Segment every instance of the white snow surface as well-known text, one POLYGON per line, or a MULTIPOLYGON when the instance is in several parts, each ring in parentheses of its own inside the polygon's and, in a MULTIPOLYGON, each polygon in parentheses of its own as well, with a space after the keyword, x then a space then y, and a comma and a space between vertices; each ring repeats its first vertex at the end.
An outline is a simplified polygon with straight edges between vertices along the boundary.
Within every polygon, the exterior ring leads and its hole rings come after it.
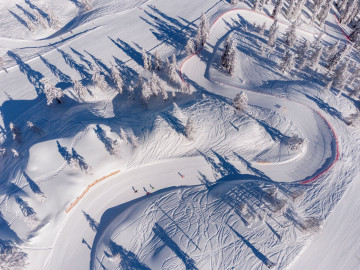
MULTIPOLYGON (((274 52, 261 53, 261 44, 267 40, 259 36, 254 25, 272 24, 273 20, 265 14, 271 13, 273 6, 267 4, 263 12, 253 12, 248 2, 234 6, 223 0, 123 0, 90 0, 91 10, 86 11, 79 0, 18 0, 0 2, 0 55, 5 61, 0 78, 0 254, 10 240, 26 255, 26 269, 320 269, 357 269, 360 260, 359 227, 360 135, 359 126, 349 126, 344 119, 359 110, 359 100, 331 91, 323 92, 322 76, 309 69, 283 75, 278 68, 284 49, 280 39, 274 52), (142 49, 153 55, 158 51, 164 60, 175 52, 179 75, 195 92, 191 94, 181 93, 179 83, 167 82, 163 71, 158 72, 170 96, 166 101, 158 94, 146 104, 140 100, 140 78, 151 79, 151 73, 142 68, 142 49), (35 9, 45 10, 46 3, 61 21, 58 28, 37 28, 32 32, 13 14, 30 19, 35 9), (202 11, 209 17, 211 28, 209 40, 197 54, 189 57, 184 50, 187 40, 194 36, 202 11), (236 40, 238 61, 234 78, 227 76, 218 64, 223 50, 223 43, 229 34, 236 40), (45 77, 64 92, 63 103, 47 106, 40 80, 45 77), (232 107, 232 99, 242 90, 249 98, 248 108, 241 113, 232 107), (119 95, 111 80, 111 65, 118 67, 124 83, 124 92, 119 95), (91 84, 91 76, 97 68, 109 84, 108 89, 99 89, 91 84), (72 88, 72 79, 81 81, 88 90, 83 97, 79 97, 72 88), (186 134, 185 126, 189 117, 194 121, 194 134, 186 134), (9 126, 11 122, 19 129, 19 136, 14 140, 9 126), (291 145, 292 138, 304 139, 300 145, 291 145), (132 134, 140 139, 137 147, 132 141, 132 134), (39 129, 34 130, 27 125, 29 120, 39 129)), ((346 41, 331 12, 323 29, 306 24, 306 13, 297 29, 297 47, 304 38, 313 42, 321 31, 325 33, 321 42, 326 46, 340 38, 344 45, 346 41)), ((291 23, 281 14, 279 21, 279 39, 291 23)), ((350 55, 356 63, 358 59, 354 50, 350 55)), ((322 59, 319 72, 326 73, 322 59)))

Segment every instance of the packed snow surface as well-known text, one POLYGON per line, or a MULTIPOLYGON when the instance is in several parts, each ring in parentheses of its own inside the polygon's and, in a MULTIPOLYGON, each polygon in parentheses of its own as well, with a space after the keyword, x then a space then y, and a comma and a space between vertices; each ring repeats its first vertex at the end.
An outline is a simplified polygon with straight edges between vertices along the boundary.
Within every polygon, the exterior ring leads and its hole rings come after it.
MULTIPOLYGON (((278 19, 278 38, 273 49, 267 47, 267 36, 258 33, 265 22, 268 30, 274 20, 270 16, 274 4, 266 3, 262 11, 252 11, 253 2, 242 2, 234 6, 224 0, 148 0, 80 0, 17 0, 0 2, 0 57, 4 60, 0 78, 0 268, 11 269, 343 269, 357 269, 360 259, 359 226, 360 137, 359 124, 349 125, 349 117, 359 111, 359 97, 351 97, 344 91, 324 90, 326 74, 326 56, 321 56, 319 65, 315 70, 309 67, 282 74, 279 68, 286 50, 295 51, 305 40, 327 46, 339 40, 345 45, 347 40, 334 15, 337 11, 333 6, 323 27, 308 24, 312 3, 308 2, 298 22, 296 48, 286 48, 283 35, 292 23, 281 13, 278 19), (193 54, 186 53, 185 46, 189 39, 195 37, 202 11, 209 20, 210 30, 208 41, 193 54), (229 36, 236 41, 237 62, 234 76, 228 76, 220 64, 225 41, 229 36), (148 71, 143 68, 145 54, 156 62, 156 54, 160 55, 162 66, 148 71), (233 100, 242 91, 248 98, 247 108, 241 111, 234 108, 233 100), (48 89, 61 90, 59 95, 49 100, 48 89), (122 82, 114 80, 114 69, 121 73, 122 82), (158 90, 146 97, 144 89, 154 89, 158 90), (167 75, 165 68, 176 68, 175 73, 167 75), (75 88, 76 83, 84 88, 75 88)), ((353 65, 358 62, 357 50, 353 49, 349 55, 353 65)))

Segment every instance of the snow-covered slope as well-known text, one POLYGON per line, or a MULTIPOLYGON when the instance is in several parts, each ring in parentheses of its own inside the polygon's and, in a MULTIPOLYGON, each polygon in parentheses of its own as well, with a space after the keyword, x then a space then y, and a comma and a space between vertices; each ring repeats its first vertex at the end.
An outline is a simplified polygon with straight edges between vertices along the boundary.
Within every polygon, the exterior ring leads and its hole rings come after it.
MULTIPOLYGON (((269 16, 274 6, 266 4, 263 12, 251 10, 252 3, 241 3, 235 7, 222 0, 176 1, 157 0, 117 1, 94 0, 87 11, 83 1, 26 1, 1 3, 0 56, 6 61, 0 75, 0 211, 0 249, 4 269, 9 261, 20 268, 26 262, 26 269, 265 269, 355 269, 357 261, 358 216, 350 214, 358 206, 360 133, 358 126, 349 126, 346 117, 358 111, 359 100, 334 91, 323 91, 327 61, 324 55, 316 72, 308 67, 283 74, 279 68, 285 48, 282 35, 291 23, 281 13, 277 45, 273 51, 266 48, 267 37, 259 35, 258 26, 264 23, 269 27, 274 21, 269 16), (154 57, 157 51, 163 60, 175 54, 178 74, 175 79, 166 74, 165 67, 156 72, 143 69, 143 50, 154 57), (185 50, 186 41, 195 36, 202 11, 209 18, 211 29, 208 42, 191 57, 185 50), (225 40, 230 34, 235 41, 238 58, 235 76, 229 77, 219 65, 225 40), (20 21, 36 14, 35 9, 47 20, 43 10, 53 10, 60 23, 56 26, 36 27, 31 31, 20 21), (62 104, 46 105, 44 77, 63 91, 62 104), (160 91, 145 104, 141 92, 146 84, 154 81, 153 72, 158 74, 160 91), (242 90, 249 97, 246 111, 235 110, 232 99, 242 90), (124 82, 123 93, 116 90, 111 71, 114 65, 119 70, 124 82), (81 82, 87 89, 81 96, 73 87, 74 80, 81 82), (98 70, 105 79, 106 89, 93 76, 98 70)), ((310 6, 306 6, 297 30, 297 46, 305 39, 327 46, 338 39, 345 43, 346 39, 331 12, 324 28, 308 25, 310 6)), ((354 62, 358 61, 354 49, 350 55, 354 62)))

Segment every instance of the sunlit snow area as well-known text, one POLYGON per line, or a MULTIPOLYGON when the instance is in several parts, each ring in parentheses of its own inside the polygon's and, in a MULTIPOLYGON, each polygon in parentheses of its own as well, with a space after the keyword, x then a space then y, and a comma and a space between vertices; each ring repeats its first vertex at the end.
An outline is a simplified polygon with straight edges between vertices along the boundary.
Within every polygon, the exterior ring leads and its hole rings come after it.
POLYGON ((359 269, 360 261, 360 165, 360 69, 359 56, 360 34, 360 4, 354 0, 245 0, 15 0, 0 2, 0 178, 0 269, 193 269, 294 269, 359 269))

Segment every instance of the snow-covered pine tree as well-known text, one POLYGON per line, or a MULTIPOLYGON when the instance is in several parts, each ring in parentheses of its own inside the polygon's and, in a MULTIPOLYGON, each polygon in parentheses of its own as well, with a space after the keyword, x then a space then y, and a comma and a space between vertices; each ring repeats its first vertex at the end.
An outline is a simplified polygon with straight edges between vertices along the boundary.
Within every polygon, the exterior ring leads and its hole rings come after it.
POLYGON ((339 10, 342 12, 346 7, 349 1, 352 1, 350 0, 342 0, 338 5, 339 10))
POLYGON ((131 133, 130 137, 130 141, 134 148, 138 147, 139 143, 138 138, 134 133, 131 133))
POLYGON ((336 69, 338 65, 343 58, 347 56, 349 50, 351 50, 352 46, 351 44, 349 45, 350 44, 346 45, 332 57, 330 58, 329 59, 327 67, 329 71, 330 72, 331 72, 336 69))
POLYGON ((348 85, 351 86, 355 80, 359 78, 360 74, 360 68, 359 66, 355 66, 357 67, 354 67, 352 73, 351 71, 351 76, 348 82, 348 85))
POLYGON ((200 23, 197 32, 195 40, 196 40, 196 50, 197 50, 205 44, 209 37, 210 32, 210 28, 208 19, 205 14, 203 12, 200 18, 200 23))
POLYGON ((15 126, 13 122, 10 122, 9 126, 12 136, 12 138, 13 140, 18 142, 19 144, 21 141, 21 136, 19 128, 16 126, 15 126))
POLYGON ((224 50, 223 54, 221 58, 221 66, 232 76, 233 76, 235 72, 236 56, 236 44, 235 42, 230 35, 226 38, 224 45, 224 50))
POLYGON ((142 49, 142 56, 143 62, 143 66, 145 70, 149 70, 148 60, 148 56, 144 49, 142 49))
POLYGON ((192 38, 190 38, 187 42, 185 49, 188 54, 191 55, 195 53, 195 44, 192 38))
POLYGON ((340 41, 338 38, 337 42, 330 45, 327 51, 328 59, 332 58, 336 53, 339 49, 340 41))
POLYGON ((236 110, 243 111, 245 111, 247 109, 248 103, 248 97, 246 93, 242 91, 238 93, 237 93, 234 99, 233 100, 233 106, 234 106, 236 110))
POLYGON ((310 24, 313 25, 315 21, 316 20, 318 15, 320 11, 320 6, 316 5, 315 6, 312 12, 313 12, 310 20, 310 24))
POLYGON ((288 28, 285 35, 285 41, 287 45, 291 48, 295 44, 296 38, 296 29, 295 22, 288 27, 288 28))
POLYGON ((291 20, 292 19, 296 22, 298 22, 300 17, 302 13, 303 8, 306 2, 306 0, 300 0, 296 3, 292 16, 291 20))
POLYGON ((175 83, 179 82, 178 74, 177 74, 176 70, 177 66, 175 54, 173 54, 172 59, 172 63, 170 63, 167 59, 167 73, 169 77, 170 81, 175 82, 175 83))
POLYGON ((119 70, 114 66, 112 66, 111 73, 113 81, 116 86, 116 88, 121 95, 123 91, 123 81, 120 74, 119 70))
POLYGON ((153 65, 152 64, 152 56, 150 53, 148 56, 148 69, 151 70, 152 70, 153 65))
POLYGON ((354 9, 356 8, 357 2, 358 1, 350 0, 347 4, 343 11, 341 12, 339 20, 340 23, 346 24, 351 20, 350 18, 354 9))
POLYGON ((47 28, 47 21, 43 18, 45 17, 42 17, 38 10, 34 9, 33 11, 37 22, 39 26, 41 26, 43 28, 47 28))
POLYGON ((158 51, 156 51, 154 57, 154 69, 159 71, 162 67, 163 63, 162 62, 161 57, 158 51))
POLYGON ((80 2, 85 10, 88 11, 89 11, 93 8, 92 7, 89 1, 87 0, 80 0, 80 2))
POLYGON ((54 101, 55 99, 58 103, 62 103, 61 99, 64 95, 63 91, 59 88, 55 87, 50 81, 48 78, 43 78, 39 81, 43 84, 44 88, 44 92, 46 96, 47 100, 47 105, 51 105, 54 101))
MULTIPOLYGON (((349 68, 349 60, 348 58, 345 62, 338 66, 339 67, 335 70, 333 78, 334 80, 335 85, 339 88, 342 88, 342 84, 346 84, 347 81, 349 77, 348 66, 349 68)), ((340 89, 342 90, 344 89, 340 89)))
POLYGON ((264 37, 264 35, 266 28, 266 23, 264 22, 259 31, 259 35, 262 37, 264 37))
POLYGON ((195 132, 196 131, 194 122, 190 116, 187 120, 185 127, 185 133, 187 138, 191 140, 193 139, 195 132))
POLYGON ((76 93, 79 98, 83 99, 85 98, 86 90, 87 90, 80 81, 73 79, 72 80, 73 88, 75 93, 76 93))
POLYGON ((149 84, 143 80, 141 86, 141 97, 144 103, 147 104, 150 99, 152 95, 152 94, 149 84))
POLYGON ((289 20, 293 19, 294 12, 297 4, 298 3, 294 0, 290 0, 290 3, 288 8, 286 12, 286 15, 289 20))
POLYGON ((236 5, 238 2, 238 0, 230 0, 230 4, 232 5, 236 5))
POLYGON ((128 143, 129 139, 128 141, 128 136, 126 132, 121 128, 120 129, 120 138, 126 143, 128 143))
POLYGON ((92 77, 92 84, 96 87, 103 91, 107 91, 108 89, 108 85, 105 79, 104 75, 102 75, 98 69, 96 69, 93 74, 92 77))
POLYGON ((45 5, 45 9, 48 16, 47 18, 49 26, 50 27, 56 29, 60 28, 61 24, 61 23, 59 19, 49 7, 48 5, 45 5))
POLYGON ((276 19, 281 10, 283 3, 284 0, 277 0, 277 1, 275 5, 274 9, 272 13, 272 17, 276 19))
POLYGON ((278 26, 277 25, 277 20, 275 19, 269 30, 268 39, 268 46, 270 47, 274 47, 276 41, 277 35, 278 26))
POLYGON ((40 136, 43 132, 39 127, 32 122, 31 121, 27 121, 27 127, 30 128, 33 132, 39 134, 40 136))
POLYGON ((316 71, 318 68, 319 63, 322 53, 323 49, 322 47, 319 47, 315 48, 312 54, 309 59, 310 68, 311 68, 316 71))
POLYGON ((254 3, 253 7, 251 8, 254 10, 259 10, 261 5, 261 4, 260 0, 255 0, 254 3))
POLYGON ((360 40, 360 23, 358 23, 354 30, 352 32, 349 36, 350 40, 354 42, 356 42, 360 40))
POLYGON ((282 73, 286 73, 290 72, 293 68, 295 63, 295 59, 294 54, 290 51, 289 50, 285 52, 282 63, 280 65, 280 69, 282 73))
POLYGON ((305 38, 301 46, 298 48, 297 53, 297 59, 301 60, 302 59, 304 58, 306 54, 309 50, 310 46, 310 42, 306 39, 305 38))
POLYGON ((20 156, 19 152, 13 148, 11 148, 12 154, 13 152, 13 157, 16 158, 20 156))
POLYGON ((150 89, 152 93, 156 96, 161 93, 161 90, 159 86, 160 86, 160 80, 158 76, 153 71, 152 76, 152 77, 150 81, 150 89))
POLYGON ((326 84, 324 88, 324 91, 330 91, 333 85, 334 80, 333 79, 332 77, 326 84))
POLYGON ((326 2, 322 7, 317 17, 319 21, 320 25, 320 27, 324 27, 323 26, 328 15, 331 7, 331 3, 330 2, 326 2))
POLYGON ((360 85, 357 85, 350 93, 349 95, 351 98, 356 97, 356 98, 360 98, 360 85))

